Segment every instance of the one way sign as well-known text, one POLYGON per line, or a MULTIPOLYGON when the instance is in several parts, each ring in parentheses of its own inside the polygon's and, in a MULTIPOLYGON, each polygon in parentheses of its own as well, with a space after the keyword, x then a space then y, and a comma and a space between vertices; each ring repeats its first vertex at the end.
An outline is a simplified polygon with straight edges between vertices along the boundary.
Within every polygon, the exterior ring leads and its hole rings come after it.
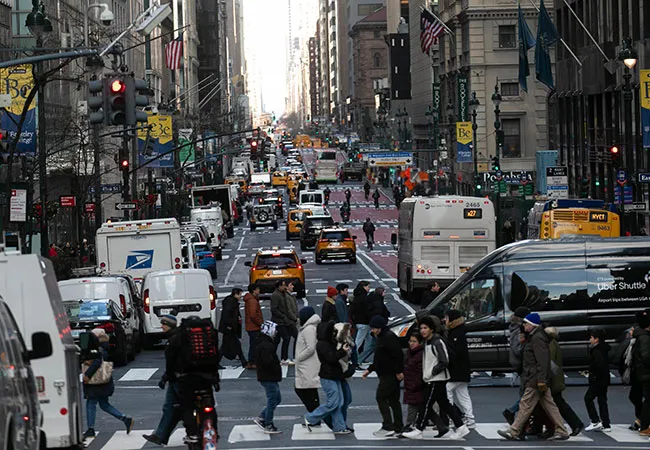
POLYGON ((116 209, 121 210, 133 210, 137 209, 137 207, 136 203, 130 202, 126 202, 124 203, 120 203, 116 204, 116 209))

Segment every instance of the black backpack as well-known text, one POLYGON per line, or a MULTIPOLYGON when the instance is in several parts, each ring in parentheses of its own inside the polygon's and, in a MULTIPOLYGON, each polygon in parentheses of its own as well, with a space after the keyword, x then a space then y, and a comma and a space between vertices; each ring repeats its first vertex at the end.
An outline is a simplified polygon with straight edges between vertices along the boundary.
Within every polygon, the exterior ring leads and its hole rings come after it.
POLYGON ((191 320, 185 319, 182 323, 180 329, 182 341, 182 350, 184 357, 184 371, 188 373, 214 373, 218 371, 217 367, 219 362, 217 334, 210 319, 191 320))

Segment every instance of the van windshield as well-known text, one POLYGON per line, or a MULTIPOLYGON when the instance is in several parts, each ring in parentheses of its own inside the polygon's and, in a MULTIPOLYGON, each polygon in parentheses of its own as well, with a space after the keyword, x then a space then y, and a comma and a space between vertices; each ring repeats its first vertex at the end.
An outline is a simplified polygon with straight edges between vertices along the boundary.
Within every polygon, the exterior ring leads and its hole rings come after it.
POLYGON ((307 218, 306 220, 306 224, 308 228, 315 229, 319 229, 334 225, 334 222, 332 218, 321 218, 315 219, 307 218))
POLYGON ((106 302, 102 301, 95 301, 81 302, 75 301, 73 302, 64 302, 65 309, 70 321, 79 321, 88 320, 105 319, 110 318, 111 313, 106 302))
POLYGON ((116 300, 120 297, 115 283, 87 282, 82 282, 80 283, 59 285, 62 301, 72 300, 108 298, 116 300))
POLYGON ((209 287, 205 276, 201 274, 185 273, 178 274, 169 274, 153 277, 149 279, 148 287, 152 301, 161 300, 203 299, 206 300, 209 298, 209 287))
POLYGON ((318 193, 305 193, 301 194, 301 203, 311 203, 322 204, 323 202, 322 194, 318 193))

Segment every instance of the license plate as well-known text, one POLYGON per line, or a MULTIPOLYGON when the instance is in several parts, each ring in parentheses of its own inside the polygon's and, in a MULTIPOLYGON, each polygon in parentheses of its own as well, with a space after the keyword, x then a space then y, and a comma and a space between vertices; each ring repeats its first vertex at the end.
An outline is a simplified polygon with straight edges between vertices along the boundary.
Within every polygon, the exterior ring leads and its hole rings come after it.
POLYGON ((171 314, 172 310, 171 308, 166 308, 164 309, 160 309, 160 314, 161 316, 171 314))
POLYGON ((273 270, 272 273, 274 275, 282 275, 282 270, 273 270))
POLYGON ((332 245, 330 246, 335 247, 340 247, 340 243, 336 242, 334 242, 330 244, 332 245))

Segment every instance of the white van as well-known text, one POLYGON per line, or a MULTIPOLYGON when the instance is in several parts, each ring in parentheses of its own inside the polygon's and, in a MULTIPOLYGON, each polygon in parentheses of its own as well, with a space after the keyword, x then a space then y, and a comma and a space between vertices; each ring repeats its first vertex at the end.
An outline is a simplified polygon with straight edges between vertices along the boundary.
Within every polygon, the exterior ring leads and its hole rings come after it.
MULTIPOLYGON (((56 448, 83 447, 82 426, 81 389, 79 375, 80 366, 77 351, 77 347, 74 343, 65 309, 64 309, 52 264, 49 260, 35 255, 8 254, 0 252, 0 294, 11 309, 22 334, 28 337, 40 332, 48 333, 51 339, 52 352, 50 356, 32 361, 31 365, 34 373, 40 406, 43 413, 43 420, 41 441, 48 448, 56 448)), ((33 341, 27 345, 29 351, 38 351, 40 346, 33 341)))
POLYGON ((217 259, 221 260, 222 254, 222 238, 225 238, 225 232, 223 228, 223 221, 220 206, 205 206, 203 207, 192 208, 190 212, 191 222, 206 227, 209 233, 209 237, 211 238, 211 246, 217 255, 217 259))
POLYGON ((195 315, 204 318, 209 318, 216 324, 215 314, 216 304, 216 295, 210 273, 203 269, 182 269, 180 270, 169 270, 152 272, 146 275, 143 284, 143 298, 145 314, 145 341, 147 346, 152 346, 162 338, 162 330, 159 318, 164 315, 169 314, 175 315, 180 323, 183 318, 195 315))
POLYGON ((298 200, 298 204, 301 206, 304 204, 314 204, 324 206, 324 200, 325 196, 323 191, 321 190, 307 189, 309 190, 304 190, 300 191, 298 200))

